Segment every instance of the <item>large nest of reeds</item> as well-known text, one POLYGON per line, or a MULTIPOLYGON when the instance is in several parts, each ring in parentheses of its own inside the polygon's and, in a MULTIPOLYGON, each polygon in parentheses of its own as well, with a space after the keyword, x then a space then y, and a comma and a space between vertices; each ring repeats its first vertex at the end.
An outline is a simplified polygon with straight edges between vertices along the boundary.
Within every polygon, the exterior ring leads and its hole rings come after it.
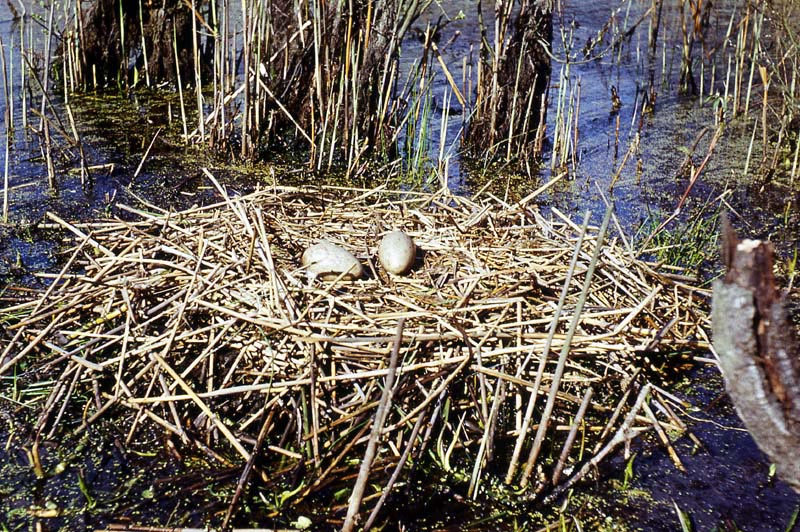
POLYGON ((291 471, 305 473, 297 501, 343 479, 351 484, 360 462, 371 480, 364 499, 375 505, 374 486, 388 490, 409 457, 431 461, 430 466, 468 471, 470 495, 481 493, 481 479, 489 463, 511 483, 531 486, 528 492, 541 497, 580 478, 616 446, 645 429, 681 428, 667 401, 645 378, 647 367, 664 363, 671 354, 704 346, 703 317, 693 314, 700 296, 678 276, 660 273, 634 257, 625 241, 603 228, 580 226, 555 213, 548 220, 525 201, 511 205, 497 199, 397 191, 277 187, 183 212, 151 214, 127 208, 135 220, 73 225, 58 220, 76 239, 66 267, 40 295, 3 311, 10 324, 3 339, 0 375, 16 374, 15 387, 51 378, 54 383, 39 417, 39 435, 83 431, 87 425, 109 417, 132 440, 143 427, 157 428, 221 461, 243 464, 258 458, 259 482, 286 482, 291 471), (348 249, 365 265, 366 276, 356 281, 310 279, 299 260, 304 249, 323 238, 348 249), (418 245, 417 263, 406 277, 382 271, 374 255, 381 236, 394 228, 407 232, 418 245), (570 451, 576 439, 585 452, 570 451))

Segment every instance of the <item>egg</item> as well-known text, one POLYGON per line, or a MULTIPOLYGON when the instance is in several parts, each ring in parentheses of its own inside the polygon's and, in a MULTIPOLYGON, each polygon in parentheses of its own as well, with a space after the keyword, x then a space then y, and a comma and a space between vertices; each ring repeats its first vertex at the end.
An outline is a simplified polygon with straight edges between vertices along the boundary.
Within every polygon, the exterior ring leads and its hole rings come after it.
POLYGON ((344 280, 354 280, 360 278, 364 272, 363 267, 356 257, 346 250, 326 240, 322 240, 304 251, 301 261, 303 266, 311 277, 318 277, 323 280, 333 280, 340 277, 344 280))
POLYGON ((403 232, 398 230, 389 233, 384 236, 380 243, 378 251, 378 258, 380 263, 386 271, 395 274, 400 275, 408 272, 413 265, 416 257, 416 247, 413 241, 408 235, 403 232))

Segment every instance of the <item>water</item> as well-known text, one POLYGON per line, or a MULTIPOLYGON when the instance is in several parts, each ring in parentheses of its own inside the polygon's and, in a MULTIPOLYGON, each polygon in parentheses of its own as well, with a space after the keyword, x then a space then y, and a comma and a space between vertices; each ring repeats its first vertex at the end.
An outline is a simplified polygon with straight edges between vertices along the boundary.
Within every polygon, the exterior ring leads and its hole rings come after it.
MULTIPOLYGON (((660 221, 673 213, 689 183, 686 174, 679 171, 688 151, 703 128, 710 128, 697 145, 691 161, 696 166, 701 164, 712 140, 719 96, 732 95, 733 80, 726 74, 733 43, 724 36, 731 17, 740 17, 742 8, 735 0, 714 3, 705 40, 706 50, 716 50, 709 60, 693 62, 696 84, 705 97, 678 95, 681 46, 678 6, 665 1, 654 55, 648 47, 651 1, 559 2, 562 9, 554 24, 552 77, 549 98, 547 137, 552 140, 560 85, 568 87, 567 93, 579 94, 578 145, 568 164, 569 177, 540 198, 543 204, 560 208, 577 218, 589 208, 598 220, 608 201, 613 201, 624 231, 630 235, 649 221, 660 221), (654 112, 642 113, 643 98, 651 86, 656 98, 654 112), (618 111, 612 106, 612 87, 617 89, 623 105, 618 111), (586 56, 582 50, 605 29, 603 37, 586 56), (624 158, 633 143, 639 146, 623 165, 624 158)), ((780 232, 785 257, 790 255, 799 236, 794 224, 781 224, 764 213, 791 210, 800 198, 795 187, 787 187, 785 181, 752 194, 753 175, 762 154, 756 142, 747 176, 743 174, 754 121, 732 121, 689 195, 684 213, 671 226, 681 225, 697 208, 718 210, 724 202, 757 213, 758 223, 748 224, 750 215, 733 222, 746 224, 756 237, 780 232)), ((418 33, 438 20, 449 21, 440 32, 439 42, 444 61, 467 101, 466 110, 449 116, 443 126, 442 105, 437 105, 429 129, 431 140, 429 156, 434 162, 442 151, 449 160, 447 180, 451 188, 464 192, 476 187, 475 173, 503 179, 488 170, 462 165, 458 157, 459 145, 473 96, 464 81, 465 71, 474 73, 480 36, 477 18, 469 2, 448 2, 415 25, 418 33), (443 129, 446 140, 443 149, 439 142, 443 129)), ((439 63, 430 62, 436 77, 432 85, 433 100, 461 110, 439 63)), ((534 167, 534 184, 517 190, 519 197, 558 174, 561 169, 546 152, 542 166, 534 167)), ((488 22, 489 40, 493 39, 493 25, 488 22)), ((730 121, 730 101, 723 119, 730 121)), ((487 7, 484 16, 491 15, 491 6, 487 7)))

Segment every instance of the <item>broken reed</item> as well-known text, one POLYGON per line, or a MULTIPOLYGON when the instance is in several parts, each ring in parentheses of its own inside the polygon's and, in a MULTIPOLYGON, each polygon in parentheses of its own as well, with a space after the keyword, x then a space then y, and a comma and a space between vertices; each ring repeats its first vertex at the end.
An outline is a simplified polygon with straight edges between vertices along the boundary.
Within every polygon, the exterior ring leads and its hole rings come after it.
POLYGON ((13 386, 2 380, 3 394, 40 412, 32 432, 42 440, 71 438, 102 419, 113 419, 131 445, 141 431, 157 427, 223 465, 257 464, 239 479, 240 488, 252 481, 279 495, 298 467, 307 472, 288 505, 331 492, 330 486, 352 487, 353 464, 367 463, 368 489, 357 507, 375 512, 398 478, 431 468, 449 473, 469 463, 467 495, 475 499, 486 493, 488 468, 503 467, 509 483, 530 485, 530 497, 540 499, 580 480, 613 450, 644 430, 684 430, 672 410, 681 405, 649 384, 642 371, 645 357, 704 346, 703 317, 696 315, 697 290, 632 258, 627 250, 605 234, 610 211, 600 229, 576 225, 555 210, 556 220, 546 220, 530 204, 538 192, 512 206, 491 196, 478 198, 381 190, 275 188, 231 199, 210 173, 205 174, 224 198, 221 204, 158 216, 123 206, 137 221, 110 221, 73 225, 51 214, 52 226, 75 234, 76 242, 66 266, 37 298, 6 304, 0 312, 8 325, 0 345, 0 375, 16 374, 13 386), (322 237, 345 246, 367 265, 368 278, 351 283, 309 281, 297 260, 304 248, 322 237), (374 259, 373 252, 383 232, 402 227, 425 252, 410 277, 386 277, 374 259), (53 385, 46 399, 35 384, 45 378, 53 385), (497 450, 514 442, 517 450, 512 460, 497 450), (531 474, 542 469, 546 482, 531 474))
POLYGON ((800 143, 792 127, 800 114, 800 93, 797 86, 797 69, 800 65, 800 56, 794 43, 798 33, 797 19, 799 7, 790 2, 778 2, 773 4, 753 5, 747 3, 738 19, 731 16, 723 49, 728 57, 723 96, 718 94, 712 98, 721 116, 728 120, 739 118, 746 123, 752 122, 752 130, 743 175, 750 176, 755 147, 759 148, 760 156, 757 160, 758 175, 765 181, 772 179, 782 168, 786 168, 790 183, 795 181, 800 143), (735 43, 732 48, 727 43, 735 43))
POLYGON ((684 2, 679 3, 680 34, 682 38, 681 67, 679 85, 681 91, 699 95, 700 100, 713 102, 716 121, 721 124, 739 118, 752 127, 743 175, 750 177, 756 147, 761 154, 757 159, 758 174, 768 180, 782 168, 786 168, 791 184, 796 180, 800 143, 791 128, 800 113, 797 73, 800 66, 800 54, 795 46, 798 29, 799 6, 792 2, 751 2, 729 5, 730 15, 723 18, 720 14, 722 6, 708 2, 684 2), (725 30, 714 32, 712 24, 715 20, 725 24, 725 30), (699 41, 699 54, 692 51, 699 41), (720 70, 725 74, 717 79, 720 70), (695 74, 698 63, 700 72, 695 74))
POLYGON ((757 73, 751 73, 751 78, 762 84, 755 96, 762 104, 761 112, 754 121, 754 130, 757 122, 761 122, 762 154, 760 172, 766 182, 783 169, 789 169, 790 184, 794 186, 798 170, 798 158, 800 154, 800 142, 795 125, 800 116, 800 90, 797 78, 800 65, 800 54, 797 50, 796 40, 800 34, 800 27, 797 23, 800 7, 792 2, 782 2, 766 6, 766 11, 756 11, 751 24, 753 59, 757 73), (764 36, 769 35, 768 41, 764 36))
MULTIPOLYGON (((169 59, 169 76, 193 85, 194 104, 188 104, 179 82, 181 123, 187 140, 208 143, 215 149, 238 157, 255 158, 269 146, 306 151, 311 167, 325 171, 342 164, 350 174, 363 167, 366 155, 391 158, 404 129, 413 128, 416 136, 406 136, 405 165, 421 175, 429 172, 425 136, 418 118, 429 92, 434 66, 448 79, 454 104, 464 107, 473 95, 458 88, 432 37, 437 28, 426 28, 419 63, 401 80, 396 54, 410 24, 429 4, 397 0, 355 9, 309 0, 278 10, 279 4, 251 3, 219 2, 214 10, 207 2, 175 3, 175 17, 162 22, 162 32, 169 36, 168 54, 152 43, 152 13, 139 1, 129 13, 116 4, 113 15, 128 22, 114 44, 123 50, 139 50, 133 62, 119 54, 115 80, 122 88, 152 81, 157 66, 169 59)), ((796 50, 792 47, 797 7, 790 3, 765 6, 744 5, 722 20, 710 2, 669 4, 665 16, 663 2, 654 0, 639 22, 650 21, 648 49, 658 49, 657 36, 681 35, 681 48, 668 58, 667 37, 663 37, 662 82, 669 84, 668 64, 680 62, 679 89, 712 98, 718 110, 718 120, 730 120, 759 106, 745 169, 749 172, 755 147, 763 174, 769 175, 786 162, 793 182, 800 158, 800 147, 790 126, 797 115, 796 50), (766 23, 777 27, 775 47, 761 46, 766 23), (724 38, 716 37, 714 22, 725 27, 724 38)), ((546 82, 549 60, 531 33, 547 38, 550 18, 524 1, 515 12, 511 0, 496 3, 494 17, 484 20, 482 3, 476 4, 483 38, 473 79, 463 80, 462 87, 476 86, 476 95, 464 140, 474 155, 527 160, 542 154, 547 104, 546 93, 537 89, 546 82), (543 58, 532 71, 528 59, 534 61, 543 58)), ((58 68, 65 96, 77 88, 94 88, 98 82, 97 64, 92 62, 86 25, 94 20, 73 1, 54 4, 42 14, 47 39, 42 39, 44 68, 34 68, 34 46, 20 43, 21 73, 36 94, 48 86, 49 45, 55 19, 72 21, 60 40, 58 68)), ((578 122, 580 115, 580 90, 576 81, 562 75, 556 98, 551 168, 577 164, 578 122)), ((41 98, 39 127, 50 188, 56 188, 52 123, 68 123, 41 98)), ((77 150, 81 143, 71 124, 57 131, 77 150)), ((445 164, 440 150, 433 174, 446 183, 445 164)), ((630 29, 626 29, 613 39, 620 54, 630 29)), ((651 82, 643 107, 655 103, 655 84, 651 82)), ((27 123, 27 91, 21 90, 23 124, 27 123)), ((29 28, 28 42, 34 43, 32 24, 21 24, 21 34, 29 28)), ((569 29, 561 28, 565 49, 569 47, 569 29)), ((81 155, 83 182, 89 178, 81 155)))
POLYGON ((0 40, 0 66, 2 70, 4 93, 4 116, 5 142, 5 152, 3 177, 2 223, 8 223, 8 201, 9 179, 9 166, 10 146, 13 127, 13 96, 9 82, 9 74, 6 67, 6 49, 1 37, 0 40))
MULTIPOLYGON (((39 146, 47 177, 47 186, 52 192, 58 189, 57 164, 65 159, 78 162, 82 186, 91 186, 87 162, 70 103, 70 93, 76 89, 72 75, 71 54, 63 58, 55 52, 55 42, 70 42, 69 35, 62 41, 56 31, 67 14, 61 11, 67 4, 50 3, 42 13, 28 13, 27 9, 20 3, 20 11, 10 10, 19 29, 19 40, 12 34, 10 43, 0 42, 3 49, 2 61, 5 107, 4 125, 6 133, 4 170, 2 219, 7 223, 10 205, 9 192, 12 188, 10 180, 11 157, 16 143, 32 135, 39 140, 39 146), (56 103, 52 93, 60 89, 64 100, 56 103), (39 98, 37 105, 31 105, 30 98, 39 98), (16 124, 18 108, 21 122, 16 124)), ((69 45, 64 50, 74 50, 74 46, 69 45)))
POLYGON ((403 118, 403 95, 394 95, 398 79, 398 56, 400 45, 411 24, 431 1, 384 0, 354 5, 313 0, 308 2, 271 3, 255 2, 248 4, 244 12, 236 13, 232 3, 221 3, 222 25, 216 33, 215 48, 218 52, 213 71, 214 104, 205 119, 213 145, 229 150, 231 138, 240 137, 239 156, 252 159, 262 147, 278 143, 308 151, 309 164, 319 170, 343 163, 350 174, 363 163, 367 153, 380 155, 390 153, 397 141, 398 125, 403 118), (233 121, 240 100, 242 110, 240 120, 233 121), (240 53, 242 64, 241 72, 235 68, 240 53), (230 26, 240 19, 241 29, 230 26))
MULTIPOLYGON (((196 102, 196 127, 189 127, 182 98, 181 115, 185 136, 203 143, 207 137, 213 148, 250 160, 272 146, 307 151, 310 165, 319 170, 344 162, 349 174, 363 163, 366 155, 393 156, 404 120, 409 122, 408 97, 427 98, 433 63, 445 77, 454 100, 463 112, 472 95, 461 92, 474 82, 464 80, 460 89, 435 40, 440 22, 427 27, 416 65, 402 80, 397 55, 411 25, 430 4, 432 0, 383 0, 354 5, 310 0, 299 2, 196 2, 190 5, 168 0, 167 19, 157 22, 151 8, 116 5, 115 20, 96 12, 111 9, 108 0, 101 0, 96 7, 83 9, 73 0, 74 23, 64 34, 64 71, 71 87, 94 87, 98 80, 114 80, 123 87, 134 86, 142 80, 150 84, 153 65, 169 60, 172 70, 161 74, 176 82, 181 93, 183 82, 192 81, 196 102), (89 36, 98 24, 117 24, 118 40, 107 44, 118 49, 107 58, 94 49, 104 44, 89 36), (155 59, 154 27, 158 23, 161 36, 172 35, 172 57, 162 51, 155 59), (210 102, 203 88, 204 84, 211 88, 210 102)), ((507 0, 496 7, 494 43, 482 42, 477 74, 474 122, 467 137, 473 153, 508 159, 542 154, 549 59, 542 43, 550 40, 551 12, 542 4, 525 0, 515 9, 515 0, 507 0)))
MULTIPOLYGON (((716 127, 737 120, 752 129, 743 175, 749 177, 755 165, 761 178, 767 180, 780 173, 783 167, 791 183, 796 179, 800 157, 800 144, 793 130, 800 109, 797 76, 800 55, 795 44, 799 29, 797 24, 800 8, 795 2, 732 2, 722 3, 681 1, 674 3, 652 0, 648 8, 634 25, 649 19, 647 64, 641 66, 650 72, 648 87, 638 94, 636 112, 650 112, 655 108, 656 86, 667 92, 675 85, 679 93, 697 97, 702 105, 709 102, 713 105, 716 127), (659 34, 662 39, 660 84, 655 78, 659 34), (669 40, 675 35, 679 36, 679 47, 672 47, 669 40)), ((619 10, 615 10, 596 38, 589 41, 583 52, 595 50, 607 31, 616 28, 615 21, 619 10)), ((554 135, 553 166, 566 160, 566 154, 559 149, 569 141, 563 134, 554 135)), ((634 27, 623 27, 614 33, 612 46, 622 45, 634 27)), ((566 107, 561 101, 565 96, 560 93, 556 111, 566 107)), ((563 120, 559 117, 556 128, 563 120)))
MULTIPOLYGON (((34 38, 34 25, 23 15, 20 31, 29 31, 29 46, 21 46, 23 84, 27 80, 29 90, 23 90, 23 125, 28 120, 27 94, 41 96, 35 133, 40 137, 50 190, 58 187, 55 154, 68 145, 79 162, 83 185, 92 183, 69 101, 73 90, 99 90, 113 85, 125 91, 158 81, 172 81, 179 97, 179 110, 183 136, 189 142, 207 143, 218 152, 234 158, 258 159, 272 146, 305 152, 313 169, 326 170, 344 167, 350 176, 363 168, 367 156, 394 163, 401 138, 405 157, 400 166, 424 183, 446 185, 449 153, 446 147, 452 105, 466 120, 471 78, 467 79, 467 57, 460 89, 434 38, 441 24, 428 24, 421 47, 414 45, 421 58, 401 77, 397 54, 410 26, 431 1, 385 0, 351 8, 339 2, 184 2, 168 0, 161 15, 140 1, 131 4, 100 0, 92 5, 73 0, 51 3, 46 11, 35 15, 44 19, 43 38, 34 38), (442 74, 448 82, 438 138, 427 131, 433 77, 442 74), (49 94, 56 87, 62 90, 65 107, 54 107, 49 94), (191 85, 194 104, 189 103, 185 84, 191 85), (438 139, 439 150, 432 149, 438 139)), ((478 117, 501 99, 510 113, 493 113, 492 120, 503 139, 485 138, 492 145, 484 149, 473 132, 471 146, 483 155, 511 158, 542 152, 546 100, 540 95, 546 83, 542 62, 532 74, 523 59, 539 42, 517 32, 496 40, 495 45, 520 57, 506 60, 505 72, 492 80, 491 97, 477 100, 478 117)), ((503 32, 521 23, 539 30, 538 12, 529 4, 513 19, 512 1, 504 5, 503 32)), ((485 65, 476 69, 479 78, 499 65, 485 65)), ((484 46, 482 55, 499 56, 484 46)))
MULTIPOLYGON (((179 93, 181 123, 186 141, 204 143, 231 156, 253 159, 272 146, 307 152, 311 167, 328 170, 343 163, 349 174, 364 162, 365 156, 393 157, 403 122, 409 120, 405 104, 414 87, 429 87, 414 68, 406 80, 398 80, 398 57, 400 46, 411 24, 431 1, 381 0, 356 6, 312 0, 300 2, 184 2, 168 0, 161 11, 140 2, 131 4, 101 0, 89 5, 72 0, 52 3, 41 17, 46 21, 42 40, 33 38, 33 30, 25 15, 21 20, 40 49, 22 46, 23 68, 35 74, 28 79, 43 99, 37 114, 50 188, 56 189, 51 120, 46 115, 55 112, 48 101, 51 75, 63 82, 65 102, 73 90, 92 90, 115 85, 123 91, 156 81, 171 80, 179 93), (184 97, 184 82, 193 86, 194 112, 184 97), (56 49, 53 31, 66 24, 56 49), (400 81, 405 82, 401 93, 396 88, 400 81), (103 35, 117 35, 109 41, 103 35)), ((27 122, 27 109, 23 100, 23 123, 27 122)), ((72 144, 78 135, 65 134, 72 144)), ((421 55, 429 57, 430 42, 421 55)), ((50 118, 61 121, 58 113, 50 118)))

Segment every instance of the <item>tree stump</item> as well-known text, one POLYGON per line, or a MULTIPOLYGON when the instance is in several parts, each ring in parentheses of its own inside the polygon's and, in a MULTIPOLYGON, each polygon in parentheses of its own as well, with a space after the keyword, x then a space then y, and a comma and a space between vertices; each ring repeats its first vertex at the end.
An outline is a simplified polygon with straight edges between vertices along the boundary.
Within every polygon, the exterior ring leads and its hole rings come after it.
POLYGON ((552 6, 550 0, 519 0, 518 7, 516 0, 497 0, 495 4, 495 40, 490 44, 481 9, 482 2, 477 2, 482 36, 480 51, 477 93, 473 112, 465 136, 465 142, 472 155, 478 158, 493 157, 523 159, 540 155, 541 148, 537 134, 540 124, 544 120, 543 105, 550 77, 551 66, 547 46, 552 40, 552 6))
POLYGON ((800 360, 796 334, 787 312, 784 297, 776 287, 773 271, 773 249, 770 243, 753 240, 739 240, 726 220, 723 225, 723 246, 722 253, 727 272, 724 279, 716 280, 713 287, 712 322, 713 336, 727 390, 741 418, 758 445, 776 465, 779 476, 800 493, 800 460, 796 459, 800 448, 800 360))
MULTIPOLYGON (((77 80, 86 88, 110 85, 128 86, 133 84, 138 72, 144 78, 145 63, 149 79, 154 83, 165 81, 176 83, 178 68, 183 82, 194 82, 192 47, 192 15, 191 5, 181 0, 165 0, 156 3, 148 2, 142 3, 135 0, 98 0, 94 2, 81 2, 75 27, 69 29, 66 33, 75 35, 79 41, 77 49, 80 66, 75 72, 77 80)), ((205 46, 202 65, 210 61, 211 47, 205 46)), ((198 14, 202 3, 198 2, 198 14)), ((68 51, 62 48, 62 55, 68 51)))

